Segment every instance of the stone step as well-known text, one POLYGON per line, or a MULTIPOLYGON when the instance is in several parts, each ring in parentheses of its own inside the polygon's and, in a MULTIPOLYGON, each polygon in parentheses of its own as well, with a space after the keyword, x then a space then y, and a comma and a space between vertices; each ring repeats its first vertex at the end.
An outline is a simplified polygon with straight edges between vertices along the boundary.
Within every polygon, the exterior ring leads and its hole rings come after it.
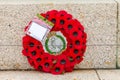
POLYGON ((120 80, 120 75, 119 77, 120 73, 120 70, 95 70, 97 71, 93 70, 77 70, 70 73, 67 73, 59 75, 53 75, 48 73, 44 73, 35 71, 0 71, 0 80, 120 80))
POLYGON ((66 73, 63 75, 54 75, 47 73, 49 74, 45 73, 42 73, 34 71, 1 71, 0 74, 0 80, 99 80, 97 76, 95 71, 93 70, 88 71, 90 70, 84 70, 86 71, 82 70, 80 71, 75 71, 71 73, 66 73))
POLYGON ((71 14, 76 18, 84 25, 86 33, 88 34, 87 44, 88 46, 85 55, 85 60, 80 64, 76 66, 77 69, 82 68, 116 68, 116 56, 117 50, 116 52, 117 44, 116 46, 117 36, 117 9, 117 3, 113 0, 106 0, 108 1, 102 0, 91 0, 87 1, 83 0, 75 0, 77 1, 71 0, 59 0, 61 1, 55 0, 50 1, 48 0, 36 0, 38 1, 29 0, 23 1, 25 0, 15 0, 11 1, 7 0, 0 0, 0 69, 32 69, 27 62, 25 57, 21 54, 22 47, 21 40, 24 34, 23 30, 24 28, 27 24, 37 13, 42 12, 40 13, 45 12, 49 10, 55 9, 60 10, 65 10, 71 14))

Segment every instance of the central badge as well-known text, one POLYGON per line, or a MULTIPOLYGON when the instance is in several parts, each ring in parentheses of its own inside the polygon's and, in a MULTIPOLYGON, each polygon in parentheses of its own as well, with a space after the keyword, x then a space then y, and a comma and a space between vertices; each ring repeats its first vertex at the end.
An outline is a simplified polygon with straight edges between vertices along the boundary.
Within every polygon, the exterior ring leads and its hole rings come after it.
POLYGON ((59 31, 57 32, 50 32, 46 40, 45 41, 45 49, 44 47, 45 51, 46 51, 50 53, 50 54, 57 55, 61 53, 66 49, 66 45, 67 43, 66 39, 63 34, 59 31))

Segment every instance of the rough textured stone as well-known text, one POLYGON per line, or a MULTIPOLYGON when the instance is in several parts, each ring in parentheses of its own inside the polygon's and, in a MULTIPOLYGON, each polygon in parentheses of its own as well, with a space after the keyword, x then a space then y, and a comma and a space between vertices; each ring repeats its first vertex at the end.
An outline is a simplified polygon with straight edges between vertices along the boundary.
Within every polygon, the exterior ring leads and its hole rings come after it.
POLYGON ((89 46, 88 45, 87 50, 85 54, 84 61, 76 66, 76 68, 116 68, 116 47, 114 46, 89 46))
POLYGON ((12 1, 6 0, 0 0, 1 3, 0 4, 29 4, 27 3, 31 4, 32 2, 32 4, 45 3, 43 4, 48 3, 60 3, 64 4, 69 3, 69 4, 78 3, 112 3, 115 1, 113 0, 74 0, 76 1, 72 0, 59 0, 61 1, 55 0, 50 0, 52 1, 48 0, 24 0, 26 1, 22 0, 10 0, 12 1))
POLYGON ((63 75, 55 75, 44 73, 42 73, 34 71, 1 71, 0 74, 0 80, 98 80, 98 78, 94 70, 82 70, 80 71, 75 71, 71 73, 66 73, 63 75))
MULTIPOLYGON (((76 69, 91 68, 115 68, 116 66, 116 57, 115 55, 116 51, 116 47, 103 46, 99 46, 93 47, 95 46, 89 46, 91 47, 87 47, 87 50, 85 54, 85 58, 83 62, 79 64, 75 67, 76 69)), ((23 56, 21 52, 22 50, 21 46, 0 46, 0 69, 32 69, 28 63, 26 59, 27 58, 23 56)))
POLYGON ((60 10, 65 10, 71 14, 72 14, 74 18, 76 18, 84 25, 86 33, 88 34, 88 44, 87 42, 88 47, 85 56, 85 60, 80 64, 75 67, 78 68, 115 68, 116 66, 116 47, 113 45, 116 44, 116 34, 117 28, 116 30, 117 22, 116 20, 117 16, 117 5, 115 1, 113 0, 106 0, 108 1, 99 0, 95 1, 95 0, 86 1, 82 0, 73 1, 68 1, 64 3, 65 0, 60 1, 60 2, 56 0, 52 1, 53 2, 47 0, 45 1, 41 0, 40 3, 36 2, 33 3, 29 1, 27 2, 25 2, 19 3, 20 0, 17 1, 13 0, 15 2, 6 1, 8 0, 3 1, 1 0, 0 3, 0 55, 1 53, 0 60, 0 69, 31 69, 31 68, 27 62, 26 58, 21 55, 21 41, 22 37, 24 34, 23 29, 24 31, 24 28, 27 24, 36 14, 37 13, 42 12, 40 13, 45 12, 49 10, 55 9, 60 10))
POLYGON ((120 80, 120 70, 97 70, 97 72, 100 78, 100 80, 120 80))
POLYGON ((108 0, 111 2, 106 1, 94 2, 94 0, 91 1, 91 3, 88 3, 85 1, 80 2, 79 0, 76 1, 75 3, 71 3, 68 1, 69 2, 65 4, 64 5, 62 1, 54 2, 55 1, 49 2, 49 0, 47 4, 47 2, 42 3, 44 2, 33 4, 31 3, 33 2, 26 4, 21 4, 17 5, 17 3, 15 4, 8 4, 6 5, 1 3, 0 8, 0 26, 1 32, 0 36, 1 36, 0 40, 0 44, 3 45, 21 45, 21 38, 23 35, 23 29, 27 24, 36 14, 40 12, 40 13, 45 12, 49 10, 55 9, 59 10, 63 10, 63 9, 70 13, 76 18, 83 24, 88 35, 88 45, 100 45, 115 44, 116 42, 116 29, 117 21, 116 23, 117 9, 117 4, 113 1, 115 0, 108 0), (77 1, 79 2, 77 3, 76 3, 77 1), (4 31, 5 30, 7 31, 4 31))
POLYGON ((21 52, 22 48, 19 46, 0 46, 0 69, 30 69, 31 68, 27 61, 27 58, 23 56, 21 52))

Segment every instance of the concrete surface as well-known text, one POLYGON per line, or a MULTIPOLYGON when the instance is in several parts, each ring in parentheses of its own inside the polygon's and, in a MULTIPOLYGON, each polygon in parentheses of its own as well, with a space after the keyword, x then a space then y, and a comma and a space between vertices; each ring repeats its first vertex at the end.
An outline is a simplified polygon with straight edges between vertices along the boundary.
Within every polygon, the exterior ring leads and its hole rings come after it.
POLYGON ((79 63, 81 64, 76 65, 77 70, 78 69, 82 68, 83 69, 88 68, 86 69, 93 68, 116 68, 116 46, 89 46, 88 45, 87 50, 85 54, 83 62, 79 63))
POLYGON ((1 54, 0 61, 0 69, 32 69, 32 67, 28 64, 27 59, 27 58, 22 55, 21 51, 22 47, 16 46, 0 46, 0 56, 1 54))
POLYGON ((120 80, 120 75, 119 77, 120 73, 120 70, 77 70, 70 73, 66 73, 61 75, 54 75, 47 73, 40 72, 34 71, 0 71, 0 80, 120 80))
POLYGON ((99 76, 100 80, 120 80, 120 70, 97 70, 97 72, 99 76))
POLYGON ((44 73, 33 71, 1 71, 0 74, 0 80, 99 80, 97 76, 95 71, 93 70, 83 70, 79 71, 75 71, 71 73, 66 73, 63 75, 53 75, 48 73, 44 73))

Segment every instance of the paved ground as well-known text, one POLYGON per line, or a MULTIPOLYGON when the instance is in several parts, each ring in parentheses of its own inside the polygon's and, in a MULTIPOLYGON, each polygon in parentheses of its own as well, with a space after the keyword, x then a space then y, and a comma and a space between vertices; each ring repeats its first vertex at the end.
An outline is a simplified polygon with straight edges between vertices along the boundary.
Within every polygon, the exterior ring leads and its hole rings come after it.
POLYGON ((77 70, 75 71, 74 71, 70 73, 66 73, 62 75, 53 75, 48 73, 44 73, 35 71, 0 71, 0 80, 120 80, 120 70, 77 70))

